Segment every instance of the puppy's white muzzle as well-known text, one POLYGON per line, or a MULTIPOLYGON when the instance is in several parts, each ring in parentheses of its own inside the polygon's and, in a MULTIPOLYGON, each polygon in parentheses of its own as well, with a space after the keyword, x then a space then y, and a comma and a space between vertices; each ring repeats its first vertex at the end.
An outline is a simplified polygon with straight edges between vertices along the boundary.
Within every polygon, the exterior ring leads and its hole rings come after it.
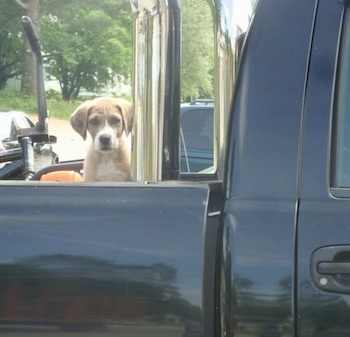
POLYGON ((114 151, 118 149, 119 147, 119 140, 114 133, 112 128, 108 127, 106 127, 98 133, 97 134, 94 139, 94 150, 104 153, 109 153, 114 151))

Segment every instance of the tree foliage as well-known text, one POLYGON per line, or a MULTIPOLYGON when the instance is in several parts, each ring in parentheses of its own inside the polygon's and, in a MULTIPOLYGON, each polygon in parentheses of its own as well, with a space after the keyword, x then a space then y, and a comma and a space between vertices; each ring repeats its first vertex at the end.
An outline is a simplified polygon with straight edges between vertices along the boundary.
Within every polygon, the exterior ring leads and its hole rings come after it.
MULTIPOLYGON (((67 100, 76 98, 82 88, 95 92, 113 81, 113 75, 118 74, 130 79, 132 71, 132 18, 130 2, 126 0, 59 0, 40 0, 40 25, 40 36, 44 54, 44 60, 49 66, 50 75, 54 77, 59 81, 63 98, 67 100)), ((210 8, 206 0, 181 0, 182 12, 182 72, 181 76, 182 84, 181 92, 183 97, 213 97, 214 39, 213 27, 210 8)), ((22 72, 24 53, 22 28, 19 20, 33 0, 0 0, 0 89, 4 87, 8 78, 14 77, 22 72)))
POLYGON ((125 5, 125 1, 121 0, 119 4, 115 1, 98 2, 94 1, 85 1, 84 5, 74 1, 64 1, 55 6, 49 6, 42 18, 41 30, 43 47, 49 59, 51 74, 59 80, 61 88, 63 99, 67 100, 76 98, 82 87, 91 92, 97 90, 113 81, 113 76, 117 73, 128 77, 131 72, 132 46, 132 26, 131 11, 125 5))
POLYGON ((20 23, 17 19, 21 12, 12 1, 0 0, 0 5, 1 9, 0 14, 0 89, 4 88, 8 79, 21 74, 22 70, 23 37, 20 30, 20 23))
POLYGON ((214 35, 213 22, 210 9, 206 0, 182 0, 182 53, 181 92, 183 97, 213 97, 213 80, 214 58, 214 35))
MULTIPOLYGON (((30 44, 25 34, 23 34, 24 48, 22 45, 23 55, 22 78, 21 92, 22 91, 33 96, 37 94, 37 87, 36 64, 36 58, 34 53, 31 49, 30 44)), ((12 0, 21 11, 21 15, 25 15, 31 18, 34 28, 38 35, 40 35, 40 0, 12 0)), ((16 19, 20 23, 20 17, 16 19)))

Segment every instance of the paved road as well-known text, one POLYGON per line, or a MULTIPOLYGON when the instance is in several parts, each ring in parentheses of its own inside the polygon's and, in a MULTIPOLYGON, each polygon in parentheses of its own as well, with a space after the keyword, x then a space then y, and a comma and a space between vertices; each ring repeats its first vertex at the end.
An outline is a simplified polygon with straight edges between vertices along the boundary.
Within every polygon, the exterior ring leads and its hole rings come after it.
MULTIPOLYGON (((57 144, 53 145, 55 152, 59 154, 60 161, 74 160, 79 159, 84 159, 87 145, 90 140, 88 137, 85 142, 79 134, 75 132, 68 121, 54 118, 49 118, 49 134, 57 137, 57 144)), ((31 115, 30 117, 34 123, 37 121, 37 116, 31 115)))

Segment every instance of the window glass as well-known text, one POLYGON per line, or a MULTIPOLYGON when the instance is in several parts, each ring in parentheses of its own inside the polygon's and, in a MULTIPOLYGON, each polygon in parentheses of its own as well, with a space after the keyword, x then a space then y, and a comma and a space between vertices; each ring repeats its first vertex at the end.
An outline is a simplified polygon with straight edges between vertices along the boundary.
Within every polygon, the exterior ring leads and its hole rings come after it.
POLYGON ((332 187, 344 188, 350 187, 350 24, 348 15, 344 25, 344 31, 342 39, 340 58, 340 65, 338 75, 338 82, 335 121, 335 126, 333 132, 333 148, 331 162, 335 167, 332 179, 332 187))
POLYGON ((189 110, 182 116, 181 121, 182 130, 184 139, 187 147, 211 151, 213 150, 213 110, 200 110, 189 110))
POLYGON ((202 108, 198 106, 190 107, 181 107, 181 120, 180 143, 180 158, 181 172, 186 173, 197 173, 207 169, 213 166, 213 129, 214 105, 206 108, 202 108))

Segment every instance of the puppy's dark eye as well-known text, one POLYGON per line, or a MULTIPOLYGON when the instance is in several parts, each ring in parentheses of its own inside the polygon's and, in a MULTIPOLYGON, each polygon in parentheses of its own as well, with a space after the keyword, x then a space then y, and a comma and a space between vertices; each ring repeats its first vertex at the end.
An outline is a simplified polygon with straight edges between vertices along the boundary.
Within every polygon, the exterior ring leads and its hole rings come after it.
POLYGON ((109 119, 110 124, 115 125, 119 124, 121 121, 121 119, 120 118, 116 116, 114 116, 110 117, 110 121, 109 119))
POLYGON ((97 125, 99 124, 99 120, 97 116, 96 116, 94 117, 93 117, 89 119, 89 123, 92 125, 97 125))

